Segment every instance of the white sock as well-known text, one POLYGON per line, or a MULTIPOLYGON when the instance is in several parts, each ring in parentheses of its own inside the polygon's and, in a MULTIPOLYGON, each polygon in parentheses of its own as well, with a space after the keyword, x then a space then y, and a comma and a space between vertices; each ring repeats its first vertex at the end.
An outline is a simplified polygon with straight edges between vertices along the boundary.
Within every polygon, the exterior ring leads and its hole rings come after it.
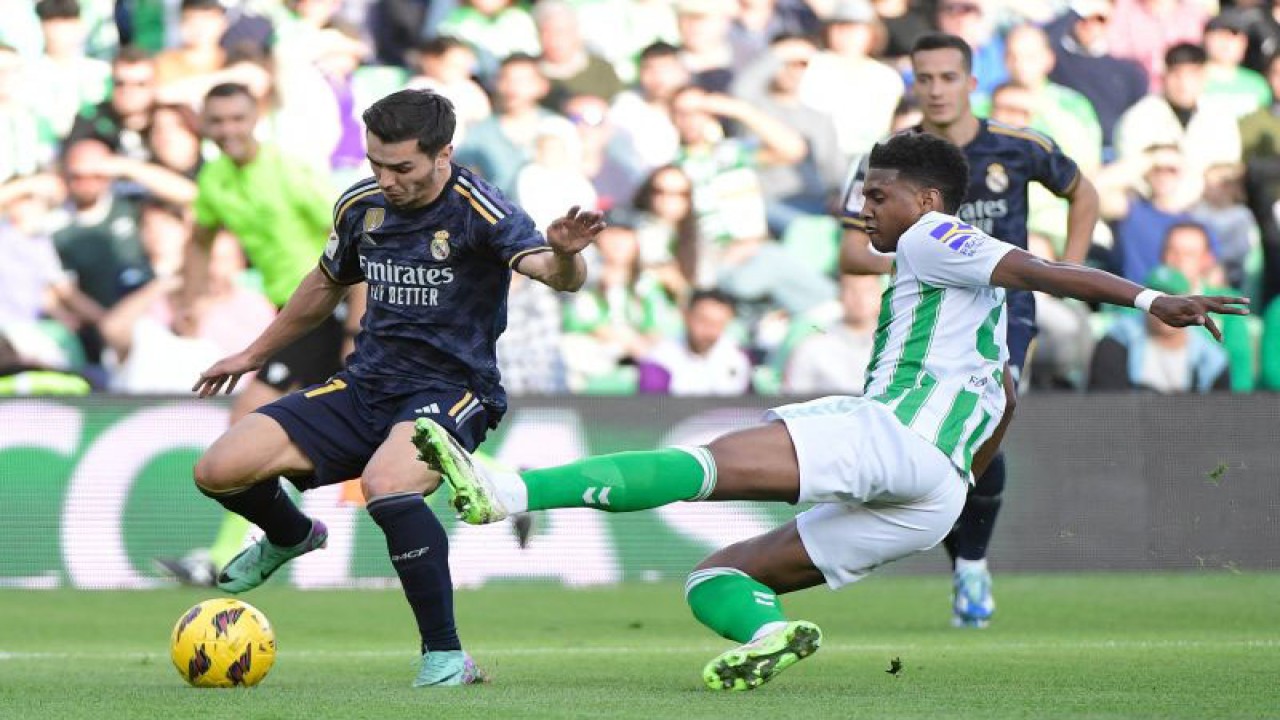
POLYGON ((489 477, 496 491, 499 501, 510 514, 528 511, 528 496, 527 487, 518 473, 514 471, 502 469, 489 471, 489 477))
POLYGON ((959 573, 966 570, 987 571, 987 562, 986 558, 975 560, 969 560, 957 557, 955 560, 955 572, 959 573))
POLYGON ((772 621, 762 626, 753 634, 752 639, 753 642, 779 629, 786 627, 787 623, 783 621, 772 621))

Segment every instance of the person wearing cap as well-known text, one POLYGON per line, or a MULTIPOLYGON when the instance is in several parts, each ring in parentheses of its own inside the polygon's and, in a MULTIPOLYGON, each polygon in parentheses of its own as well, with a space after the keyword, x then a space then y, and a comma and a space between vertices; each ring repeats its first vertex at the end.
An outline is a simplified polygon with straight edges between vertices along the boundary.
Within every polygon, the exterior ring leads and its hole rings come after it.
POLYGON ((824 19, 823 38, 827 49, 815 55, 799 89, 802 102, 830 116, 835 124, 838 144, 845 163, 855 156, 868 152, 874 143, 888 132, 894 110, 906 91, 900 72, 875 58, 884 46, 885 30, 867 0, 840 0, 824 19), (857 92, 832 92, 832 88, 857 87, 857 92))
POLYGON ((1108 162, 1114 157, 1113 142, 1114 127, 1122 114, 1147 95, 1148 80, 1145 70, 1134 61, 1115 57, 1109 51, 1107 36, 1112 10, 1110 0, 1073 0, 1068 10, 1045 27, 1053 48, 1054 64, 1048 80, 1076 91, 1087 98, 1095 111, 1102 134, 1103 158, 1108 162))
POLYGON ((1247 51, 1249 22, 1243 14, 1233 9, 1228 8, 1207 22, 1204 29, 1203 44, 1207 57, 1204 95, 1207 101, 1231 110, 1236 117, 1241 117, 1272 102, 1271 89, 1261 74, 1242 65, 1247 51))
MULTIPOLYGON (((1132 313, 1119 318, 1095 348, 1091 362, 1087 389, 1092 392, 1146 391, 1164 394, 1230 391, 1230 374, 1227 353, 1205 333, 1191 328, 1176 328, 1165 325, 1150 315, 1132 313)), ((1149 290, 1172 295, 1189 293, 1191 285, 1182 273, 1162 264, 1151 271, 1144 283, 1149 290)))

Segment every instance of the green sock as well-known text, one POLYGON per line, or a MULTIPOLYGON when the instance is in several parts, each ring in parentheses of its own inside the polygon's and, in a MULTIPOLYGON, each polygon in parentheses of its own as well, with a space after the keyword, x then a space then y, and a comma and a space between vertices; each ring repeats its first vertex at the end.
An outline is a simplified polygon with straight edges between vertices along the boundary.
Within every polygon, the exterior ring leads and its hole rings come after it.
POLYGON ((221 568, 237 554, 243 546, 246 534, 251 530, 249 521, 232 512, 225 512, 217 535, 209 551, 210 560, 216 568, 221 568))
POLYGON ((692 448, 670 448, 652 451, 626 452, 588 458, 566 465, 520 473, 528 491, 528 510, 559 508, 590 507, 613 512, 626 512, 657 507, 679 501, 705 498, 714 489, 715 479, 714 461, 706 447, 692 448))
POLYGON ((694 571, 686 581, 686 599, 696 619, 721 636, 740 643, 750 642, 758 630, 769 623, 786 622, 779 598, 771 589, 734 568, 717 567, 694 571))

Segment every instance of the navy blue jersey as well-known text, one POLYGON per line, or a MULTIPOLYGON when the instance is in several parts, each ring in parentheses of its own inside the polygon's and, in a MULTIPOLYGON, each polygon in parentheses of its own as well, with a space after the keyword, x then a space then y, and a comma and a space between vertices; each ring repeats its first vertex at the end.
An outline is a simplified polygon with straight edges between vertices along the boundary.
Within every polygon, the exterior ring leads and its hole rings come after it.
MULTIPOLYGON (((1019 128, 980 118, 978 135, 962 148, 970 167, 970 177, 965 201, 954 214, 993 237, 1026 250, 1028 241, 1028 190, 1030 183, 1037 182, 1059 197, 1070 195, 1081 177, 1075 162, 1061 151, 1053 140, 1033 130, 1019 128)), ((861 228, 862 180, 866 171, 866 157, 855 168, 846 185, 842 221, 846 227, 861 228)), ((1030 292, 1016 291, 1008 294, 1011 318, 1034 325, 1034 297, 1030 292)), ((918 125, 913 131, 923 132, 918 125)))
POLYGON ((368 301, 353 355, 348 360, 348 375, 371 389, 399 393, 444 386, 470 389, 487 405, 504 410, 506 405, 496 361, 495 342, 506 326, 506 302, 513 265, 526 254, 551 250, 527 214, 507 201, 500 192, 464 168, 454 164, 451 177, 438 198, 426 207, 406 211, 390 206, 372 177, 354 185, 339 198, 334 209, 334 230, 319 266, 333 281, 343 284, 368 283, 368 301))

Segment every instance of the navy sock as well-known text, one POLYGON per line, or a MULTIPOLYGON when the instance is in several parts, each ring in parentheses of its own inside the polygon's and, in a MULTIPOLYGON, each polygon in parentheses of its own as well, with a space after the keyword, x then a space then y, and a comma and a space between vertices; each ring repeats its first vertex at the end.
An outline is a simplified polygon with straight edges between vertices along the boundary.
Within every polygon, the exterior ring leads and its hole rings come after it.
POLYGON ((271 479, 246 488, 225 493, 215 493, 199 488, 202 493, 220 503, 224 508, 243 517, 263 530, 268 540, 277 546, 290 547, 297 545, 307 538, 312 526, 312 520, 304 515, 284 490, 278 479, 271 479))
POLYGON ((391 561, 398 574, 407 599, 416 618, 425 651, 461 650, 454 619, 452 583, 448 561, 448 537, 443 527, 419 493, 401 493, 378 498, 368 503, 367 511, 384 532, 391 561))
POLYGON ((1001 450, 995 457, 985 472, 978 478, 968 494, 965 506, 952 531, 943 542, 953 561, 958 557, 968 560, 979 560, 985 558, 994 527, 1002 502, 1002 494, 1006 479, 1006 468, 1004 454, 1001 450))

